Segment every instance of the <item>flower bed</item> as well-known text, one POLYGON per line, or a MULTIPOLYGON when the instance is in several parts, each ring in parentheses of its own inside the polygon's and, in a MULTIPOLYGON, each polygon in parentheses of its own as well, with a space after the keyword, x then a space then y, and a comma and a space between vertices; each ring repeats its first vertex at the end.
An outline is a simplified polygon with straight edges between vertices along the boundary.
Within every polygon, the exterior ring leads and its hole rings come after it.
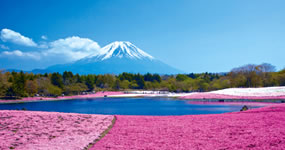
POLYGON ((187 101, 188 104, 192 104, 205 105, 234 105, 239 106, 243 105, 250 106, 258 106, 262 107, 266 106, 279 104, 279 103, 263 102, 214 102, 210 101, 212 102, 204 101, 198 101, 194 100, 196 101, 187 101))
POLYGON ((0 111, 0 150, 13 149, 17 149, 21 150, 28 149, 50 149, 55 150, 70 149, 82 149, 92 143, 99 137, 101 133, 105 131, 111 124, 114 116, 106 115, 91 115, 83 114, 63 113, 49 112, 15 111, 7 111, 3 110, 5 111, 0 111))
POLYGON ((182 96, 178 98, 185 99, 241 99, 258 100, 258 99, 260 100, 273 99, 277 99, 281 100, 285 99, 285 96, 267 96, 258 96, 258 94, 249 96, 230 95, 223 94, 219 94, 213 93, 206 92, 202 93, 192 93, 185 96, 182 96))
POLYGON ((260 100, 271 99, 275 99, 284 100, 285 98, 285 87, 283 86, 279 87, 272 87, 252 88, 231 88, 220 90, 209 92, 202 92, 192 93, 181 96, 180 97, 180 98, 185 99, 244 99, 255 100, 259 99, 260 100))
POLYGON ((157 149, 161 150, 166 149, 204 149, 208 150, 217 149, 269 149, 280 150, 285 148, 285 104, 278 104, 261 108, 240 112, 222 114, 212 115, 197 115, 175 116, 117 116, 117 120, 114 126, 106 136, 91 148, 93 150, 98 149, 102 150, 107 149, 157 149))
POLYGON ((285 86, 281 86, 279 87, 269 87, 251 88, 231 88, 220 90, 210 92, 208 93, 222 94, 226 95, 241 96, 251 96, 268 97, 276 97, 285 96, 285 86))

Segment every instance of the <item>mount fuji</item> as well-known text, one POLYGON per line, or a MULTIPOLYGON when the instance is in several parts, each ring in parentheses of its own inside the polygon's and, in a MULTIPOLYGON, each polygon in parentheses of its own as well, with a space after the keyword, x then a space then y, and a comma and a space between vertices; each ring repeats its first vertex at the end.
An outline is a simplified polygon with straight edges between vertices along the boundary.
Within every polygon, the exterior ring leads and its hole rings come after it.
POLYGON ((183 73, 183 72, 168 65, 160 61, 149 54, 138 48, 133 44, 129 42, 116 41, 102 48, 98 54, 91 55, 79 60, 72 63, 66 64, 62 64, 51 66, 46 69, 50 72, 59 72, 61 73, 65 71, 72 71, 73 73, 86 74, 119 74, 123 72, 136 73, 149 73, 168 74, 172 74, 183 73))

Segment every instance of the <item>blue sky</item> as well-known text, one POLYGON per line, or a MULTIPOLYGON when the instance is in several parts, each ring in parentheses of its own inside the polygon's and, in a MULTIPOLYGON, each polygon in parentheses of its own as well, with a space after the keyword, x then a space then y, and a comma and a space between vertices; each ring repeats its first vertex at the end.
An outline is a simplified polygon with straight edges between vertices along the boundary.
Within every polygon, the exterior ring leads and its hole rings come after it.
POLYGON ((285 53, 285 0, 279 0, 198 0, 86 0, 82 1, 62 0, 41 1, 37 0, 0 0, 0 29, 5 36, 0 41, 0 68, 12 68, 29 70, 35 68, 42 68, 55 63, 65 63, 79 59, 114 41, 130 41, 138 47, 155 57, 170 65, 187 72, 222 72, 229 71, 234 67, 250 63, 259 64, 265 62, 270 63, 281 69, 285 67, 284 57, 285 53), (74 42, 72 46, 67 44, 74 42))

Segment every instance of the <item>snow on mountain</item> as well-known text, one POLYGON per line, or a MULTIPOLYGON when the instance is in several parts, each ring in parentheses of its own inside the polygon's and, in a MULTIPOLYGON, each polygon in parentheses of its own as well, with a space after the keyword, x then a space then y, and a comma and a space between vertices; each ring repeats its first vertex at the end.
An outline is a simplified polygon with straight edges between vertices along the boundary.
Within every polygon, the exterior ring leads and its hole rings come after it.
POLYGON ((147 73, 172 74, 183 73, 183 72, 164 63, 155 58, 142 50, 138 48, 130 42, 124 42, 116 41, 102 48, 99 54, 90 55, 75 62, 67 64, 62 64, 51 66, 46 69, 53 72, 57 72, 72 71, 73 73, 86 74, 104 74, 108 73, 113 74, 119 74, 123 72, 136 73, 143 73, 141 74, 147 73))
POLYGON ((152 60, 155 58, 142 50, 138 48, 133 44, 127 41, 117 41, 112 43, 111 43, 101 49, 101 53, 100 51, 99 54, 93 55, 91 55, 83 59, 91 59, 94 61, 102 61, 111 58, 121 58, 138 59, 142 60, 145 59, 152 60))

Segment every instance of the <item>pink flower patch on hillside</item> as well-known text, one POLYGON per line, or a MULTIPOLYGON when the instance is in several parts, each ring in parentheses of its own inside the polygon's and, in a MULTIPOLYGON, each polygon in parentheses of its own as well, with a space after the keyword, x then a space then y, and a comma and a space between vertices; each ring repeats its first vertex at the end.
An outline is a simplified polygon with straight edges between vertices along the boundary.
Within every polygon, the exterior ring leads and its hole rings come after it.
POLYGON ((234 150, 245 149, 253 149, 258 150, 262 149, 271 150, 282 150, 285 146, 285 104, 279 104, 241 112, 212 115, 197 115, 175 116, 117 116, 117 120, 114 126, 107 135, 92 147, 92 150, 98 149, 102 150, 107 149, 117 150, 126 149, 153 149, 162 150, 175 149, 184 150, 201 149, 205 150, 222 149, 234 150))
POLYGON ((84 114, 62 113, 51 112, 9 111, 0 111, 0 149, 3 150, 14 149, 23 150, 32 149, 61 150, 65 149, 72 150, 82 149, 99 137, 101 133, 107 129, 112 123, 114 116, 106 115, 90 115, 84 114))
POLYGON ((239 106, 243 105, 250 106, 258 106, 262 107, 272 105, 279 104, 279 103, 263 102, 215 102, 199 101, 187 101, 188 104, 194 104, 203 105, 201 104, 206 105, 235 105, 239 106))
POLYGON ((230 88, 214 91, 209 92, 209 93, 222 94, 228 95, 243 96, 266 96, 264 97, 271 96, 285 96, 285 86, 280 86, 278 87, 268 87, 250 88, 230 88))

